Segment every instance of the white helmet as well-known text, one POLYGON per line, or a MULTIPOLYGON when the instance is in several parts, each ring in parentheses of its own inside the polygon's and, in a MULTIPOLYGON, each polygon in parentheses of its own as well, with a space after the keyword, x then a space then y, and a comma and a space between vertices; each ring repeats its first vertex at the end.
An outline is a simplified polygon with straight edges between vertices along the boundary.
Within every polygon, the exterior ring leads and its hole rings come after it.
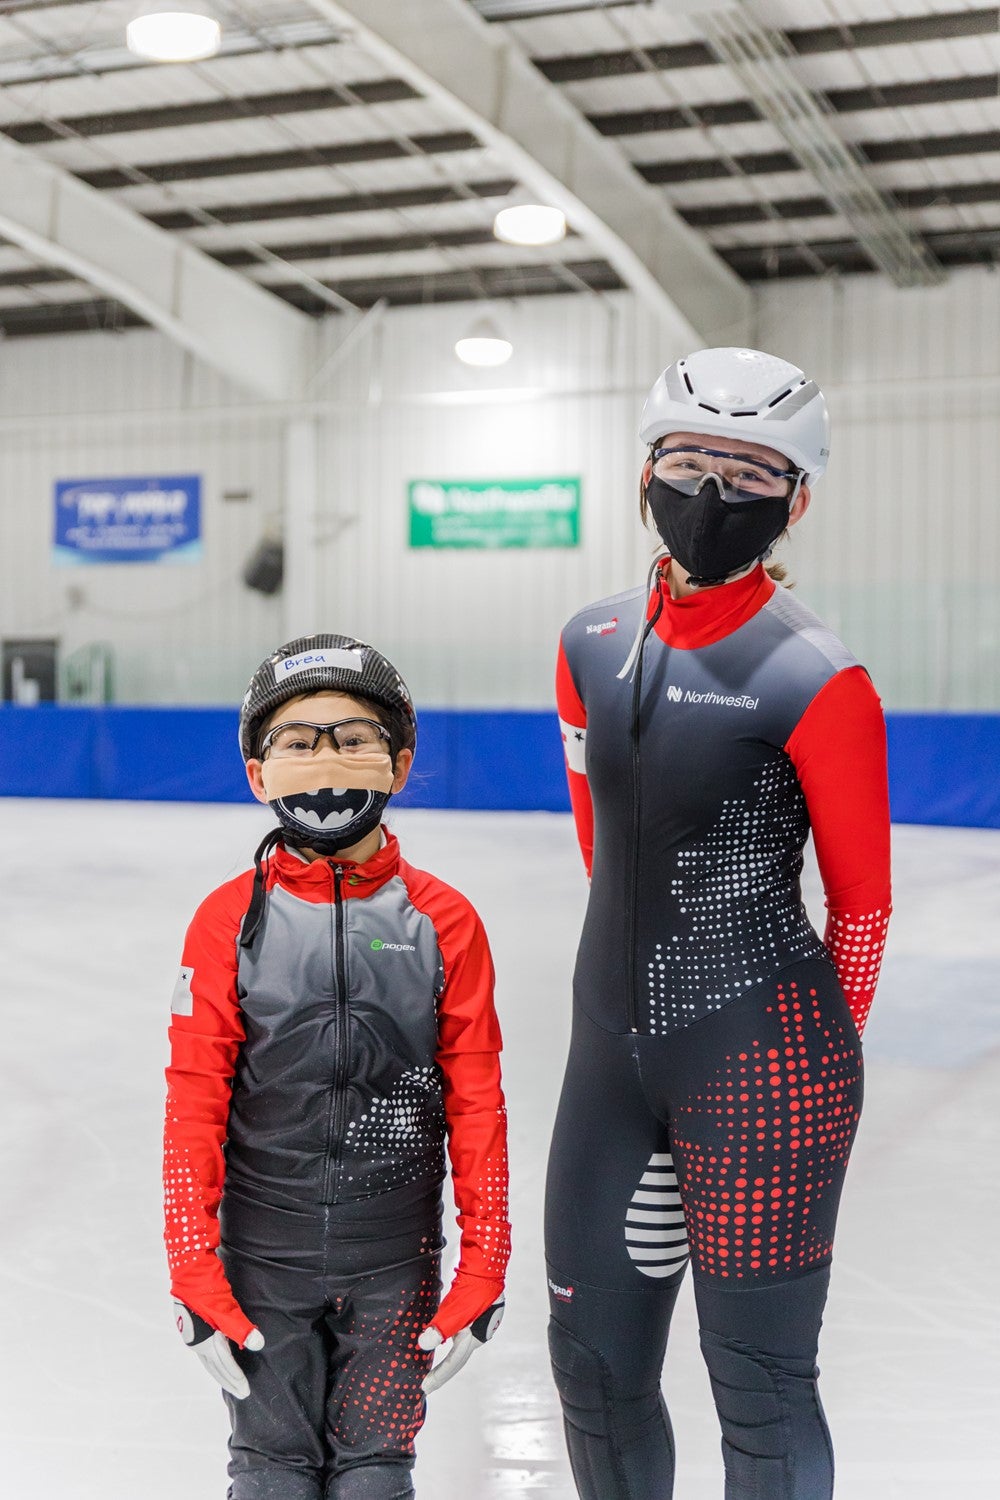
POLYGON ((662 373, 650 391, 641 416, 639 437, 646 446, 672 432, 685 431, 759 443, 780 452, 805 473, 806 482, 811 484, 824 473, 829 457, 829 415, 822 392, 797 366, 769 354, 746 348, 704 349, 674 363, 662 373))

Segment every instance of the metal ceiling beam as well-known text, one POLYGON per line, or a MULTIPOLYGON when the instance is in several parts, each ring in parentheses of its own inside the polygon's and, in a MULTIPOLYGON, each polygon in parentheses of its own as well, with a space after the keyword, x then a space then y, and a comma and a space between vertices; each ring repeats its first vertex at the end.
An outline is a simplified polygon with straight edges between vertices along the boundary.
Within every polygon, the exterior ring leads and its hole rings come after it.
MULTIPOLYGON (((291 199, 273 199, 247 203, 213 205, 205 210, 212 220, 225 224, 251 223, 381 211, 467 201, 471 198, 498 199, 506 197, 516 186, 515 178, 506 177, 466 183, 390 190, 377 193, 340 194, 291 199)), ((171 231, 204 227, 204 222, 195 211, 184 210, 153 212, 147 216, 150 223, 171 231)))
MULTIPOLYGON (((780 151, 735 155, 728 160, 712 157, 668 160, 660 162, 635 163, 635 168, 648 183, 667 185, 706 180, 727 179, 737 176, 769 175, 799 172, 801 167, 791 152, 780 151), (739 172, 732 171, 731 160, 739 172)), ((985 132, 905 138, 887 141, 863 141, 854 143, 854 148, 869 165, 968 155, 1000 153, 1000 130, 985 132)))
POLYGON ((0 288, 27 288, 37 286, 72 282, 77 279, 67 271, 52 267, 30 267, 21 270, 0 273, 0 288))
POLYGON ((167 234, 127 208, 83 184, 65 171, 10 141, 0 140, 0 235, 46 265, 57 267, 92 285, 246 388, 266 397, 289 397, 302 386, 313 332, 308 321, 238 273, 223 268, 194 246, 167 234))
POLYGON ((0 17, 4 16, 43 10, 58 9, 62 8, 80 10, 80 5, 72 0, 0 0, 0 17))
MULTIPOLYGON (((278 244, 269 247, 278 258, 288 262, 333 260, 369 256, 383 256, 427 250, 444 250, 497 244, 490 226, 480 228, 433 232, 361 237, 339 240, 326 239, 278 244)), ((259 262, 249 251, 236 249, 214 252, 213 258, 230 267, 259 266, 259 262)))
MULTIPOLYGON (((37 54, 13 58, 0 58, 0 86, 36 85, 76 78, 99 79, 124 73, 135 74, 164 65, 154 60, 141 59, 127 50, 123 31, 118 31, 115 43, 104 47, 96 36, 90 35, 77 51, 62 50, 54 54, 40 43, 37 54)), ((326 34, 300 35, 280 27, 268 26, 266 43, 246 34, 234 33, 227 24, 217 59, 225 61, 261 56, 269 51, 306 52, 313 48, 335 46, 340 35, 331 29, 326 34)))
POLYGON ((489 22, 504 22, 574 14, 601 9, 610 9, 647 4, 650 0, 469 0, 483 19, 489 22))
POLYGON ((857 146, 867 161, 874 164, 966 155, 1000 153, 1000 129, 982 132, 959 134, 949 134, 884 141, 861 142, 857 146))
MULTIPOLYGON (((504 298, 572 293, 574 288, 560 272, 558 266, 537 263, 514 266, 479 266, 433 273, 362 277, 328 283, 358 307, 369 307, 382 298, 394 306, 479 300, 483 297, 504 298)), ((623 290, 623 282, 613 267, 599 258, 563 262, 577 280, 595 291, 623 290)), ((269 290, 305 311, 318 315, 322 310, 309 291, 298 283, 269 284, 269 290)))
MULTIPOLYGON (((720 252, 735 271, 750 283, 821 275, 823 263, 830 274, 872 273, 874 267, 855 240, 816 242, 807 247, 817 259, 808 258, 802 244, 739 247, 720 252)), ((110 299, 14 308, 0 308, 0 331, 10 337, 143 327, 143 319, 110 299)), ((936 234, 926 236, 942 266, 1000 265, 1000 229, 936 234)), ((457 273, 447 273, 448 280, 437 286, 434 278, 397 278, 393 287, 395 305, 423 304, 430 298, 441 303, 482 295, 457 279, 457 273)), ((544 268, 529 267, 513 293, 509 281, 491 286, 496 295, 556 294, 567 290, 565 283, 555 280, 544 268)), ((346 283, 340 289, 358 305, 370 305, 385 293, 384 279, 346 283)), ((598 278, 596 265, 591 263, 592 284, 599 289, 613 289, 612 271, 606 267, 607 285, 598 278)), ((303 296, 302 288, 290 286, 284 290, 291 299, 303 296)), ((480 276, 494 277, 495 270, 479 271, 480 276)), ((579 263, 575 269, 587 272, 587 266, 579 263)))
POLYGON ((392 138, 366 140, 330 146, 311 146, 279 151, 203 157, 139 164, 129 170, 114 168, 76 172, 78 179, 102 190, 135 186, 135 173, 152 182, 166 183, 304 169, 312 167, 345 165, 397 159, 409 159, 416 155, 440 155, 481 149, 479 141, 471 133, 453 131, 408 137, 403 140, 392 138))
POLYGON ((644 180, 653 185, 672 185, 700 181, 737 178, 744 176, 797 172, 801 171, 799 164, 788 151, 745 154, 722 158, 712 156, 633 163, 635 169, 644 180))
MULTIPOLYGON (((484 294, 501 298, 564 294, 573 290, 555 268, 541 264, 506 268, 486 267, 421 276, 359 279, 337 284, 356 306, 370 307, 384 299, 397 306, 479 300, 484 294)), ((145 320, 128 308, 109 298, 54 304, 37 304, 31 307, 0 308, 0 332, 11 337, 41 334, 123 329, 144 326, 145 320)), ((285 310, 300 309, 295 315, 301 317, 308 313, 321 317, 329 308, 299 283, 288 283, 271 289, 285 310)), ((605 261, 569 262, 573 274, 596 291, 622 290, 622 281, 605 261)))
MULTIPOLYGON (((408 254, 416 251, 472 248, 497 244, 491 228, 485 226, 477 229, 360 237, 340 240, 320 239, 268 245, 269 249, 278 260, 291 263, 333 261, 354 258, 408 254)), ((19 270, 0 271, 0 288, 25 287, 73 282, 77 279, 70 272, 50 267, 26 267, 19 270)), ((214 261, 231 269, 251 267, 262 269, 259 257, 249 248, 206 251, 214 261)))
POLYGON ((148 326, 142 318, 113 299, 95 299, 63 304, 39 304, 28 307, 0 307, 0 331, 6 337, 11 337, 105 331, 116 332, 126 329, 148 326))
MULTIPOLYGON (((834 114, 845 114, 873 110, 997 98, 999 76, 995 73, 839 90, 824 91, 824 100, 834 114)), ((586 117, 602 135, 616 137, 691 129, 691 114, 705 127, 757 122, 767 117, 766 112, 749 99, 735 100, 731 99, 683 108, 676 107, 594 113, 586 117)))
MULTIPOLYGON (((784 36, 793 53, 804 56, 867 48, 915 44, 928 41, 994 35, 1000 30, 1000 10, 996 7, 981 10, 944 13, 785 31, 784 36)), ((632 75, 646 71, 635 49, 531 59, 550 82, 565 83, 632 75)), ((704 42, 694 42, 647 47, 643 50, 656 68, 665 71, 710 66, 718 61, 704 42)))
POLYGON ((0 130, 9 139, 23 145, 41 144, 63 139, 66 131, 86 138, 160 130, 352 107, 358 104, 378 104, 413 100, 420 95, 402 79, 387 78, 380 80, 319 88, 284 91, 233 98, 218 98, 171 105, 66 117, 60 121, 65 131, 42 119, 3 124, 0 130))
MULTIPOLYGON (((328 262, 366 257, 386 257, 426 250, 452 250, 496 244, 490 227, 378 236, 369 235, 336 240, 325 238, 276 243, 267 246, 278 260, 288 262, 328 262)), ((769 204, 739 201, 691 205, 675 204, 676 211, 695 229, 726 228, 767 222, 776 216, 788 220, 805 220, 836 215, 836 207, 823 196, 799 196, 770 200, 769 204)), ((903 212, 916 212, 931 209, 1000 203, 1000 180, 942 185, 924 188, 895 188, 894 199, 903 212)), ((0 273, 0 288, 55 284, 77 280, 67 271, 43 267, 31 267, 0 273)), ((259 257, 247 248, 206 251, 216 262, 230 268, 261 267, 259 257)), ((954 234, 967 232, 957 225, 954 234)))
MULTIPOLYGON (((780 278, 799 278, 824 274, 822 267, 831 273, 871 273, 876 269, 855 239, 842 240, 732 247, 719 252, 737 272, 751 282, 780 278)), ((924 237, 941 266, 1000 265, 1000 229, 931 232, 924 237)))
POLYGON ((874 186, 857 151, 836 132, 819 96, 802 83, 789 62, 789 50, 781 35, 760 25, 744 4, 738 3, 699 19, 709 46, 743 86, 761 114, 778 131, 803 170, 810 174, 823 194, 851 226, 864 250, 897 286, 927 286, 943 280, 944 272, 920 238, 904 221, 891 197, 874 186))
MULTIPOLYGON (((766 222, 775 215, 787 219, 807 219, 834 215, 839 211, 827 198, 814 196, 770 200, 771 213, 763 204, 742 202, 693 205, 687 208, 682 204, 675 205, 686 222, 697 228, 725 227, 731 225, 766 222)), ((966 184, 945 184, 919 189, 893 188, 893 200, 904 212, 1000 202, 1000 182, 977 182, 966 184)))
POLYGON ((557 206, 647 305, 667 317, 684 318, 698 336, 736 342, 744 337, 753 301, 744 286, 657 194, 650 192, 618 150, 597 138, 570 103, 542 79, 503 28, 488 26, 464 0, 421 0, 420 5, 401 5, 395 0, 312 0, 311 7, 328 20, 351 26, 359 45, 381 60, 384 67, 442 105, 504 160, 530 192, 557 206))
MULTIPOLYGON (((233 99, 222 99, 65 118, 66 130, 87 138, 179 128, 349 107, 357 103, 382 103, 414 100, 420 95, 399 79, 386 79, 370 84, 352 84, 342 93, 332 88, 290 91, 233 99)), ((991 73, 828 91, 825 96, 835 113, 843 114, 872 110, 995 98, 998 88, 998 74, 991 73)), ((601 112, 588 115, 589 122, 604 135, 617 136, 690 128, 689 114, 678 108, 601 112)), ((750 101, 730 98, 693 107, 693 112, 705 126, 747 123, 761 119, 750 101)), ((31 120, 0 127, 0 133, 22 145, 42 144, 63 139, 64 133, 44 120, 31 120)))

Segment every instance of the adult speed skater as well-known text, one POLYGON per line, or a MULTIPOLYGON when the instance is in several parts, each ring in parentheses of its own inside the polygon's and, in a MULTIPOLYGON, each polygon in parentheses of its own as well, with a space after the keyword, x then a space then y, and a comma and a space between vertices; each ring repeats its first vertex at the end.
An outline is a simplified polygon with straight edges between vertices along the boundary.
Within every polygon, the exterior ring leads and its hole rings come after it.
POLYGON ((674 363, 655 381, 642 414, 641 510, 666 545, 643 587, 583 608, 562 632, 557 686, 573 811, 591 887, 575 972, 573 1035, 550 1154, 546 1207, 551 1355, 574 1477, 581 1500, 668 1500, 673 1487, 675 1443, 659 1385, 674 1303, 690 1259, 702 1346, 721 1427, 727 1500, 830 1500, 833 1452, 818 1392, 816 1359, 840 1196, 863 1101, 861 1037, 878 974, 890 906, 886 741, 882 709, 868 675, 832 633, 764 567, 775 543, 804 513, 828 459, 829 416, 820 389, 792 364, 752 349, 707 349, 674 363), (829 912, 822 939, 810 924, 799 894, 804 844, 811 828, 829 912))

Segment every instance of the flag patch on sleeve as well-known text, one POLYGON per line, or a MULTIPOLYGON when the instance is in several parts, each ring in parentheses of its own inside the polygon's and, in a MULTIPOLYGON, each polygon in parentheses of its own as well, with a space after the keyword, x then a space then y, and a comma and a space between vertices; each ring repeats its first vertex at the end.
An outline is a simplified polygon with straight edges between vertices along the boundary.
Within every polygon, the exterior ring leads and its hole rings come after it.
POLYGON ((171 1012, 176 1015, 183 1016, 191 1016, 193 1012, 193 1001, 192 984, 194 972, 191 967, 181 967, 173 993, 171 1003, 171 1012))

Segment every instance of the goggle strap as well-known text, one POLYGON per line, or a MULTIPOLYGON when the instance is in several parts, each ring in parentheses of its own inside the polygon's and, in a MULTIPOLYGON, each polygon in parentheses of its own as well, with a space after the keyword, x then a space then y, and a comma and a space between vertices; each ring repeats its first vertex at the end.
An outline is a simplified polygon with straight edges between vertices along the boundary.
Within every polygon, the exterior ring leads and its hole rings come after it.
POLYGON ((249 948, 252 944, 262 921, 266 904, 267 888, 267 870, 270 854, 281 840, 284 831, 280 825, 268 832, 260 844, 254 855, 254 877, 251 898, 244 920, 240 938, 240 947, 244 949, 249 948))

